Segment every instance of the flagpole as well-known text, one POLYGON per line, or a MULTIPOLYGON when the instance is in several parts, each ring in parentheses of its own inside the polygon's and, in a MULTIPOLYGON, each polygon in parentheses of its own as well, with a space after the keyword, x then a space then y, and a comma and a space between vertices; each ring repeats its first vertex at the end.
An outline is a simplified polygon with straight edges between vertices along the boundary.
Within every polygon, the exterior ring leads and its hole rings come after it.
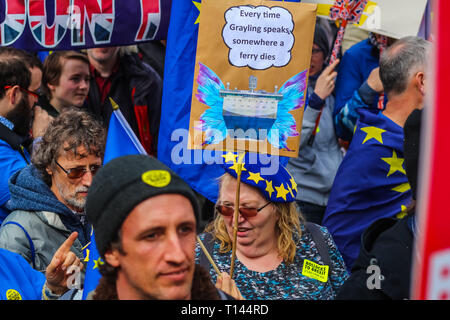
POLYGON ((241 181, 242 163, 245 153, 246 152, 244 152, 239 155, 238 159, 237 168, 237 183, 235 203, 234 210, 233 236, 232 247, 232 253, 230 269, 230 278, 233 278, 235 260, 236 256, 237 233, 238 229, 239 206, 240 200, 240 185, 241 181))

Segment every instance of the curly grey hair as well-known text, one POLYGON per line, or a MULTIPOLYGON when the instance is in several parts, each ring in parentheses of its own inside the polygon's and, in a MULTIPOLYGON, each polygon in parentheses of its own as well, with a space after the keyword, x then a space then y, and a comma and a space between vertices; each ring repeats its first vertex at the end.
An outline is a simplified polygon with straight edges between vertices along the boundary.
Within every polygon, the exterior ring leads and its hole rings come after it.
POLYGON ((103 158, 106 139, 106 131, 102 124, 91 115, 84 111, 74 107, 66 109, 56 118, 51 122, 40 142, 38 142, 33 152, 31 161, 40 172, 45 183, 50 186, 51 184, 51 177, 46 170, 47 167, 55 168, 55 160, 59 158, 63 153, 70 151, 76 156, 80 156, 77 152, 78 147, 83 146, 88 153, 103 158))

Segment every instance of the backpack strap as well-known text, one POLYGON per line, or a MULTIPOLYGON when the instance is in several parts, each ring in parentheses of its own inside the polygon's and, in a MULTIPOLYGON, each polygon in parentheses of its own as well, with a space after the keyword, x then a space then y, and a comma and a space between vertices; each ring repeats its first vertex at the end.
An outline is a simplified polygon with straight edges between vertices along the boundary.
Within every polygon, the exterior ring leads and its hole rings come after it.
POLYGON ((24 146, 23 148, 22 144, 25 140, 12 131, 7 127, 1 123, 0 124, 0 139, 4 140, 7 143, 11 146, 11 148, 19 152, 26 162, 28 164, 30 163, 29 162, 25 155, 24 150, 24 146))
POLYGON ((314 223, 308 222, 305 223, 306 228, 310 233, 322 259, 324 263, 324 264, 329 266, 329 271, 331 272, 332 265, 331 260, 329 253, 329 249, 323 233, 318 225, 314 223))
POLYGON ((9 221, 5 223, 4 222, 3 226, 10 224, 16 225, 17 226, 22 229, 26 236, 29 242, 31 252, 33 269, 36 269, 35 258, 35 248, 32 240, 30 236, 24 227, 20 224, 16 222, 12 221, 9 221))

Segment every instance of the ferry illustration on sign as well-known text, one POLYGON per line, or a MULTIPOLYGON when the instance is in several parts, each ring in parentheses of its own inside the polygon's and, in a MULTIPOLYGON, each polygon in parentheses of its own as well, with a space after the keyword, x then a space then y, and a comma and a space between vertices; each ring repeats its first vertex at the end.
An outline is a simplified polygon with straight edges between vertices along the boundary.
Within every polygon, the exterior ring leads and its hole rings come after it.
POLYGON ((265 140, 267 136, 267 132, 271 129, 277 118, 278 102, 283 99, 283 95, 277 93, 277 85, 273 94, 262 90, 256 91, 257 81, 257 77, 249 76, 249 90, 229 90, 229 82, 226 89, 219 90, 220 97, 223 97, 223 117, 227 128, 233 135, 232 137, 237 139, 242 138, 261 140, 265 140), (245 135, 243 138, 241 135, 245 135))
POLYGON ((307 83, 307 69, 288 79, 279 89, 275 84, 273 93, 262 90, 256 90, 257 84, 257 77, 249 76, 249 90, 230 89, 230 83, 225 87, 219 77, 205 65, 199 62, 199 70, 197 78, 198 87, 195 96, 198 101, 210 107, 204 111, 200 117, 197 129, 205 133, 204 145, 218 144, 228 137, 235 139, 247 139, 266 140, 273 146, 280 149, 287 149, 287 139, 299 135, 296 122, 293 115, 289 112, 303 107, 307 83))

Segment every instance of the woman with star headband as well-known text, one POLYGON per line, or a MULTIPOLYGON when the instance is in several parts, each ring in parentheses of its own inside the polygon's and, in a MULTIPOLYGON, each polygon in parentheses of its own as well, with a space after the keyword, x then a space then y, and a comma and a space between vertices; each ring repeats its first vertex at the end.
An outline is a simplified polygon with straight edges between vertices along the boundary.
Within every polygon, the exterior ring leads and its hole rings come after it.
POLYGON ((225 158, 225 173, 219 180, 219 193, 214 220, 206 228, 199 238, 215 265, 211 265, 200 245, 196 249, 196 257, 200 264, 207 268, 219 288, 226 291, 227 287, 233 288, 235 284, 243 298, 252 300, 263 299, 333 299, 337 292, 348 276, 343 260, 326 228, 310 223, 306 223, 297 210, 295 199, 298 187, 291 175, 281 164, 276 170, 269 165, 263 165, 248 154, 244 158, 241 170, 241 181, 239 187, 239 211, 236 242, 236 259, 231 272, 231 262, 233 239, 233 220, 237 186, 238 160, 229 154, 225 158))

